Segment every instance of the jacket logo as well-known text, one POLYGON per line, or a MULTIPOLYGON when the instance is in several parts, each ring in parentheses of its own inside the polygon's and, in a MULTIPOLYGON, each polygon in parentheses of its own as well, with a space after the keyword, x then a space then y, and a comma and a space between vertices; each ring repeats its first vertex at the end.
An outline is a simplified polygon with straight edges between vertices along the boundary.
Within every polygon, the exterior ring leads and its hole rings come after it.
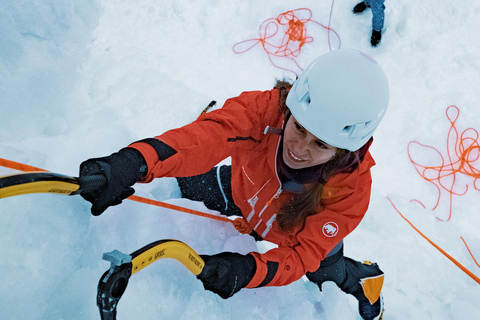
POLYGON ((328 222, 324 224, 322 230, 323 234, 327 237, 333 237, 337 235, 338 231, 338 225, 334 222, 328 222))

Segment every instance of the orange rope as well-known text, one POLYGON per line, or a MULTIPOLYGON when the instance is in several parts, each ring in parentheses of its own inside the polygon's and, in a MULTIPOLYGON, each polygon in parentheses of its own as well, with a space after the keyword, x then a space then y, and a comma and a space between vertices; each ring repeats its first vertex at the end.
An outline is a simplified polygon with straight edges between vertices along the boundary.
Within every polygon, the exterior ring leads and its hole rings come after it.
MULTIPOLYGON (((277 68, 295 73, 294 71, 278 66, 273 62, 272 57, 287 58, 293 61, 300 70, 304 70, 299 65, 295 59, 301 52, 302 48, 305 44, 313 42, 313 37, 307 35, 306 23, 311 22, 316 24, 328 31, 328 40, 331 51, 330 40, 330 32, 334 33, 338 40, 340 49, 341 40, 337 32, 330 28, 331 15, 331 11, 330 14, 329 26, 326 26, 316 21, 312 20, 312 10, 305 8, 298 9, 287 11, 281 14, 276 18, 271 18, 264 21, 259 28, 259 38, 251 39, 239 42, 233 46, 233 51, 238 54, 247 52, 259 43, 261 44, 271 63, 277 68), (248 43, 253 43, 245 49, 237 49, 238 47, 248 43), (305 15, 307 18, 301 18, 297 15, 305 15), (284 35, 280 35, 280 30, 284 30, 284 35)), ((332 1, 332 11, 334 2, 332 1)))
POLYGON ((478 262, 476 260, 472 253, 463 237, 460 237, 468 251, 470 255, 474 261, 476 265, 480 268, 480 266, 478 262))
POLYGON ((165 208, 178 211, 187 213, 212 219, 220 221, 232 223, 239 232, 244 234, 248 234, 252 232, 251 228, 246 221, 246 220, 240 217, 235 219, 236 220, 231 220, 227 217, 214 215, 191 209, 159 201, 133 195, 127 198, 128 199, 134 201, 165 208))
POLYGON ((418 229, 404 216, 402 214, 395 206, 392 201, 388 196, 387 198, 393 207, 402 218, 418 233, 433 246, 451 261, 459 268, 472 278, 475 281, 479 284, 480 284, 480 278, 470 271, 456 260, 426 236, 418 229))
MULTIPOLYGON (((241 217, 236 218, 235 220, 231 220, 227 217, 210 214, 203 212, 159 201, 133 195, 127 198, 128 199, 134 201, 178 211, 187 213, 208 218, 220 221, 232 223, 237 230, 239 232, 243 234, 249 234, 252 232, 252 228, 249 225, 246 220, 241 217)), ((48 172, 46 170, 9 160, 0 158, 0 166, 21 171, 35 171, 48 172)))
MULTIPOLYGON (((467 185, 461 190, 456 189, 457 175, 462 174, 473 178, 473 188, 480 192, 480 150, 479 135, 478 131, 473 128, 469 128, 460 133, 456 127, 456 123, 460 113, 459 108, 455 106, 449 106, 446 110, 446 115, 450 123, 450 127, 447 137, 447 162, 439 150, 433 147, 425 145, 415 141, 410 142, 408 146, 408 155, 410 160, 421 177, 434 185, 437 190, 438 195, 436 203, 432 210, 434 210, 438 207, 443 189, 449 193, 449 205, 450 209, 447 221, 451 220, 452 210, 453 195, 463 196, 468 190, 469 186, 467 185), (440 164, 435 166, 423 165, 413 160, 411 149, 411 145, 416 145, 432 150, 439 156, 440 164)), ((418 200, 414 199, 412 201, 419 202, 425 209, 425 205, 418 200)), ((444 221, 438 217, 439 220, 444 221)))
POLYGON ((0 158, 0 166, 20 171, 26 171, 45 172, 48 170, 46 170, 28 165, 13 161, 5 159, 0 158))
MULTIPOLYGON (((449 221, 452 216, 454 195, 461 196, 466 194, 469 188, 468 184, 459 190, 458 183, 460 174, 473 178, 472 186, 475 190, 480 191, 480 149, 479 134, 477 130, 473 128, 468 128, 460 133, 456 125, 460 112, 457 106, 451 105, 446 110, 446 116, 450 123, 450 127, 448 131, 446 147, 447 151, 445 156, 436 148, 422 144, 416 141, 409 142, 407 150, 409 159, 414 166, 416 170, 422 178, 435 186, 438 196, 432 211, 437 209, 441 200, 442 192, 447 192, 449 197, 449 213, 447 219, 436 218, 441 221, 449 221), (427 150, 433 150, 438 157, 438 165, 427 165, 421 164, 413 159, 411 146, 419 146, 427 150)), ((436 248, 450 259, 460 268, 466 272, 471 276, 471 272, 466 269, 424 235, 407 220, 394 205, 392 201, 388 199, 396 211, 419 233, 436 248)), ((480 267, 466 243, 463 237, 460 237, 476 265, 480 267)), ((418 202, 423 208, 427 208, 422 202, 416 199, 412 199, 411 202, 418 202)))

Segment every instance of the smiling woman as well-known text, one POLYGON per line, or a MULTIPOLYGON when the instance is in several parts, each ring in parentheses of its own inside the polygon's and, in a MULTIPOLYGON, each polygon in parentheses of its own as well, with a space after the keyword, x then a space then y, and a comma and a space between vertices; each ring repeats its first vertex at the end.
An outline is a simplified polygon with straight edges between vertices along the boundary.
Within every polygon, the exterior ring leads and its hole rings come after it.
POLYGON ((369 203, 371 183, 370 168, 375 164, 368 150, 373 133, 383 117, 388 103, 388 82, 382 69, 374 60, 355 50, 338 49, 321 56, 308 67, 294 84, 280 83, 272 90, 247 92, 226 101, 222 108, 202 115, 193 123, 135 143, 107 157, 89 159, 80 165, 80 177, 103 174, 108 182, 106 186, 80 194, 93 204, 92 213, 98 216, 110 206, 119 204, 135 191, 130 187, 137 182, 148 182, 160 177, 177 177, 182 197, 204 202, 207 207, 229 216, 240 215, 253 230, 251 236, 275 243, 279 246, 264 253, 252 252, 246 255, 229 252, 201 256, 206 264, 198 276, 205 288, 227 299, 243 288, 288 285, 305 275, 321 288, 323 281, 333 281, 345 292, 354 295, 359 300, 359 312, 363 319, 379 319, 383 309, 380 293, 383 283, 383 273, 376 264, 366 264, 343 257, 343 240, 363 219, 369 203), (227 157, 232 157, 232 166, 213 167, 227 157), (374 94, 365 89, 371 85, 379 89, 374 94))

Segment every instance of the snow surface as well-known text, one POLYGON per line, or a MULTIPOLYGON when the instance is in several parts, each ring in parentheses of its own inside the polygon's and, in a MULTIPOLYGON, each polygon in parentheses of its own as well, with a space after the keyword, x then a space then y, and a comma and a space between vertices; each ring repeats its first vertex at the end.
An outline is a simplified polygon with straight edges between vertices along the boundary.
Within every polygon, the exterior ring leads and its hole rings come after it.
MULTIPOLYGON (((3 0, 0 11, 0 157, 70 175, 78 175, 78 165, 87 158, 108 155, 134 141, 159 134, 192 121, 212 99, 220 105, 228 98, 247 90, 268 90, 277 78, 293 75, 272 66, 260 45, 243 54, 235 54, 231 48, 237 42, 257 37, 260 23, 288 10, 305 7, 310 8, 316 21, 327 25, 331 6, 330 1, 150 0, 47 0, 41 1, 3 0)), ((386 306, 385 320, 416 319, 480 319, 480 289, 475 282, 416 233, 393 209, 386 197, 390 196, 398 208, 425 234, 479 277, 480 271, 460 240, 462 235, 478 261, 480 257, 479 192, 471 187, 464 197, 454 196, 452 220, 441 222, 448 214, 448 196, 444 195, 438 210, 431 211, 437 197, 436 190, 418 175, 407 156, 407 143, 414 140, 433 146, 445 153, 449 124, 445 116, 445 108, 453 103, 461 109, 458 128, 480 127, 480 3, 476 0, 453 1, 441 0, 407 1, 387 1, 384 37, 379 47, 374 49, 369 46, 371 12, 356 17, 350 13, 357 0, 335 1, 331 25, 340 35, 342 48, 357 48, 374 57, 384 68, 390 80, 391 102, 385 119, 375 135, 372 153, 378 164, 372 171, 374 180, 371 206, 363 222, 345 241, 346 255, 356 259, 377 261, 386 274, 383 292, 386 306), (425 209, 410 199, 419 199, 426 205, 425 209)), ((0 212, 0 319, 99 319, 95 299, 98 280, 110 264, 101 259, 102 253, 117 249, 128 254, 153 241, 170 238, 184 241, 200 253, 215 253, 227 250, 245 253, 258 249, 252 238, 237 233, 231 225, 129 201, 110 209, 100 217, 91 217, 88 203, 81 198, 47 194, 34 194, 1 199, 0 212)), ((118 319, 359 319, 355 299, 342 293, 335 285, 327 283, 322 294, 314 284, 301 280, 284 287, 243 290, 227 301, 203 289, 202 284, 175 260, 162 260, 133 276, 118 308, 118 319)), ((306 28, 315 41, 305 46, 297 62, 304 67, 317 56, 329 50, 326 31, 309 22, 306 28)), ((178 196, 173 179, 161 179, 137 188, 137 194, 162 200, 178 196)), ((206 210, 202 205, 184 200, 168 200, 195 209, 206 210)), ((427 161, 438 163, 438 158, 425 156, 427 161)), ((1 175, 17 171, 0 168, 1 175)), ((471 184, 473 179, 461 178, 462 182, 471 184)))

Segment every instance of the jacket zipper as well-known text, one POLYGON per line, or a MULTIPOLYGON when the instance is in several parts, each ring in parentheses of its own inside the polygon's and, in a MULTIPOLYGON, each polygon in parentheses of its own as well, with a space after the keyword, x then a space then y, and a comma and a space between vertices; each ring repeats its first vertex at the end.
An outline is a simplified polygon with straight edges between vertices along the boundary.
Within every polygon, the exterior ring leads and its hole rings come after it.
MULTIPOLYGON (((275 173, 277 180, 279 184, 279 187, 276 192, 266 203, 258 215, 259 217, 260 218, 265 210, 270 206, 273 201, 279 197, 283 190, 282 187, 283 187, 281 182, 278 176, 277 161, 278 154, 279 148, 281 141, 281 136, 280 136, 277 143, 277 146, 274 159, 275 163, 274 167, 275 169, 275 173)), ((275 213, 266 223, 266 228, 262 234, 263 235, 260 236, 265 237, 271 229, 274 221, 275 221, 277 215, 275 213)), ((256 229, 259 225, 261 223, 262 219, 260 219, 254 229, 256 229)), ((283 128, 283 124, 282 122, 282 126, 283 128)))

